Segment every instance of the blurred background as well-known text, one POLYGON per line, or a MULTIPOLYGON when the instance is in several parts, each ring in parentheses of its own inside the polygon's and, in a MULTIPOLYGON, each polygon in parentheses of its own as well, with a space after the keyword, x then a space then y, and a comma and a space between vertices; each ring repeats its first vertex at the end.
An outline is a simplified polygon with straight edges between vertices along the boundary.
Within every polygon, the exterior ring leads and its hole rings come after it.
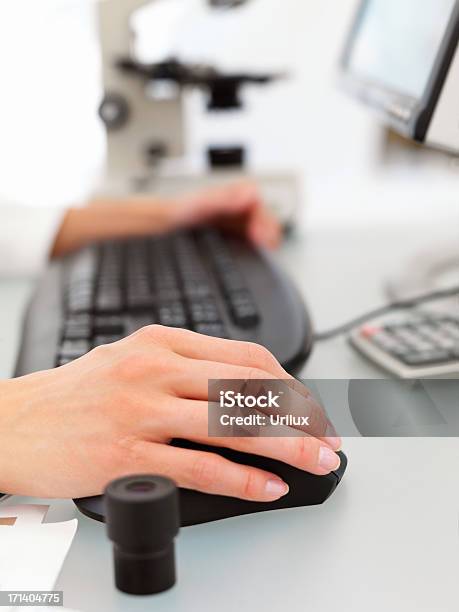
MULTIPOLYGON (((149 6, 139 11, 134 20, 139 61, 155 61, 169 53, 193 62, 209 62, 226 70, 285 71, 289 77, 261 90, 252 86, 244 90, 246 111, 214 118, 206 112, 202 93, 194 91, 185 94, 187 155, 189 164, 199 166, 204 158, 204 150, 216 131, 230 139, 241 134, 250 142, 250 165, 255 171, 295 169, 301 178, 302 206, 299 219, 304 227, 411 223, 414 215, 417 222, 457 214, 459 161, 441 153, 418 151, 387 132, 373 116, 337 88, 337 64, 357 0, 255 0, 231 12, 211 11, 204 0, 167 0, 168 29, 157 27, 157 7, 149 6)), ((16 0, 0 4, 0 169, 0 199, 36 206, 66 206, 86 200, 97 188, 103 168, 106 147, 104 130, 96 111, 103 96, 95 0, 16 0)))

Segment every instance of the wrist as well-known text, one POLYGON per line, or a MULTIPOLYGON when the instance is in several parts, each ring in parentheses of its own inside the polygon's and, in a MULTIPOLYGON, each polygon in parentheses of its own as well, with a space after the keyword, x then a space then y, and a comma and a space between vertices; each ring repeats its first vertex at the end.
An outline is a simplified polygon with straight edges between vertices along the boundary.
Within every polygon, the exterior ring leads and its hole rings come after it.
POLYGON ((201 197, 200 194, 191 193, 178 197, 173 201, 170 209, 171 221, 175 228, 186 228, 194 225, 199 222, 202 215, 200 205, 199 207, 201 197))
POLYGON ((0 473, 0 501, 2 498, 2 494, 7 495, 12 494, 15 490, 14 465, 19 462, 16 456, 17 449, 14 442, 15 438, 14 425, 14 416, 18 411, 21 404, 21 387, 18 381, 22 379, 10 379, 12 380, 0 381, 0 463, 1 467, 0 473))

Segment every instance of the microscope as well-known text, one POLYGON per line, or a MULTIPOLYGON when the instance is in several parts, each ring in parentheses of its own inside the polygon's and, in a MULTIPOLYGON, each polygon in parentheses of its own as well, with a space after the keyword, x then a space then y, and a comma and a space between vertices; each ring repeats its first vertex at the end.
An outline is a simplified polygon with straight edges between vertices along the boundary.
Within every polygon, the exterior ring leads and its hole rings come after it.
MULTIPOLYGON (((131 193, 154 193, 165 197, 243 178, 255 179, 265 201, 287 229, 293 224, 299 202, 299 182, 294 172, 277 172, 253 173, 250 168, 246 143, 214 142, 203 155, 205 162, 198 170, 187 163, 185 95, 191 90, 199 90, 205 98, 207 112, 222 117, 228 114, 242 113, 244 108, 242 90, 248 85, 264 88, 285 75, 279 74, 241 72, 225 73, 210 65, 187 63, 175 57, 167 57, 155 63, 143 63, 137 59, 135 50, 136 34, 133 24, 133 16, 139 10, 152 3, 167 3, 169 0, 101 0, 98 4, 98 11, 104 94, 99 110, 107 135, 107 155, 105 180, 101 190, 106 195, 125 195, 131 193)), ((234 9, 246 4, 248 0, 206 0, 210 9, 220 11, 234 9)))

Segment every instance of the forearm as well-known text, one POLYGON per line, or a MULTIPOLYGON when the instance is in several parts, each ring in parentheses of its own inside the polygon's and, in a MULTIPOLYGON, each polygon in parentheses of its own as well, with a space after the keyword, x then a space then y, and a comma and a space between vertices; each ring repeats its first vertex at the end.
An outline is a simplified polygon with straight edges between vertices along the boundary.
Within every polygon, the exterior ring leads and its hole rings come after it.
POLYGON ((52 257, 63 255, 94 241, 159 234, 186 227, 211 223, 230 231, 239 233, 253 242, 264 247, 273 248, 279 244, 281 233, 280 224, 264 209, 256 188, 253 183, 243 182, 169 199, 146 196, 132 196, 123 200, 98 200, 83 208, 77 208, 68 210, 58 231, 51 252, 52 257))
POLYGON ((94 202, 87 207, 69 209, 64 218, 55 240, 51 253, 52 257, 60 256, 80 248, 89 243, 106 239, 132 237, 167 232, 177 226, 177 206, 174 201, 162 199, 143 201, 134 199, 127 202, 105 201, 101 200, 94 202))

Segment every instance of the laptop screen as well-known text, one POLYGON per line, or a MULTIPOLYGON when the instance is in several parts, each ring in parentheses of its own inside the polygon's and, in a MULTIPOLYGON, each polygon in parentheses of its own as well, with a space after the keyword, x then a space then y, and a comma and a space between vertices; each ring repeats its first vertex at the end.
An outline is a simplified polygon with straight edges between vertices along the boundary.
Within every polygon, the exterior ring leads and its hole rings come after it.
POLYGON ((346 68, 358 78, 398 93, 418 100, 423 96, 449 23, 456 5, 456 0, 367 0, 362 9, 347 56, 346 68))

